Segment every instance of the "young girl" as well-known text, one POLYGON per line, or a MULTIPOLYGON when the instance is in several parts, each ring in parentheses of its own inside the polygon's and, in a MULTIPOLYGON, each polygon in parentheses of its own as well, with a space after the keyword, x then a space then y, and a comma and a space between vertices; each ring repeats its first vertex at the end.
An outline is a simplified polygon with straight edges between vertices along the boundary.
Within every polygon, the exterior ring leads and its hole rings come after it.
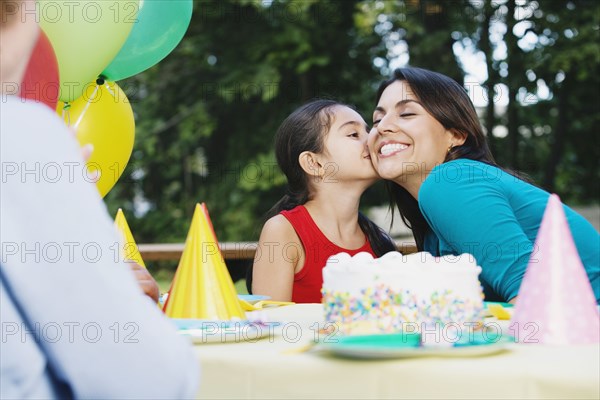
MULTIPOLYGON (((515 301, 526 267, 534 249, 535 240, 548 199, 549 193, 530 184, 497 166, 490 152, 474 107, 464 89, 452 79, 438 73, 416 68, 405 68, 395 71, 393 78, 380 85, 369 140, 369 147, 373 163, 382 178, 392 180, 390 187, 393 199, 405 221, 411 226, 418 248, 438 255, 471 253, 482 268, 480 278, 487 300, 515 301)), ((568 207, 563 206, 576 245, 597 300, 600 300, 600 236, 589 222, 568 207)))
POLYGON ((312 303, 321 302, 322 270, 330 256, 344 251, 352 255, 361 252, 368 252, 375 256, 380 256, 395 249, 393 242, 381 229, 359 212, 360 197, 366 189, 379 179, 372 165, 367 147, 367 126, 359 114, 349 107, 331 100, 316 100, 301 107, 292 113, 278 129, 275 140, 275 148, 278 165, 288 179, 288 193, 268 212, 270 216, 262 230, 254 263, 251 286, 253 294, 267 295, 276 300, 312 303))

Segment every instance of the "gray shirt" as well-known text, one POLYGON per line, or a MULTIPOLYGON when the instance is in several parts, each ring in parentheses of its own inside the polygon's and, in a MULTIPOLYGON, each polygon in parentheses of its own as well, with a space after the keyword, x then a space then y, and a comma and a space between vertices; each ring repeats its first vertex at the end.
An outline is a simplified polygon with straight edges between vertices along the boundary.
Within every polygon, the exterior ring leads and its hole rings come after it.
POLYGON ((94 185, 89 180, 74 137, 52 111, 43 105, 24 103, 20 99, 4 96, 0 102, 0 172, 0 264, 6 285, 0 284, 1 349, 0 354, 0 398, 55 398, 63 395, 57 382, 63 380, 76 398, 187 398, 195 396, 199 375, 198 364, 189 341, 177 335, 175 328, 150 299, 143 295, 123 257, 121 245, 111 219, 94 185), (8 295, 7 286, 11 288, 20 309, 8 295))

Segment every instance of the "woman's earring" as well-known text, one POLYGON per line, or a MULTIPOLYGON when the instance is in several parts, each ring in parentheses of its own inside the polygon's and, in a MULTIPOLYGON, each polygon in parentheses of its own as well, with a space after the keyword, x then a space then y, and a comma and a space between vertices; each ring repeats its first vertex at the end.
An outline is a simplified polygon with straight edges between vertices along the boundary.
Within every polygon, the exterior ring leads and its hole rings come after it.
POLYGON ((454 146, 452 145, 451 144, 447 150, 447 154, 449 154, 454 146))

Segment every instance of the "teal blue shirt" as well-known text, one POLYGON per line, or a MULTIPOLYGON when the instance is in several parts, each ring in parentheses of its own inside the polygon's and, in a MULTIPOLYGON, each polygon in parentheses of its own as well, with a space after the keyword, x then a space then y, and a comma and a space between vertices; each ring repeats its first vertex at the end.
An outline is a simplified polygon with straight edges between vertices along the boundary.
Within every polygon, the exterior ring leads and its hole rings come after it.
MULTIPOLYGON (((432 230, 426 234, 424 249, 437 256, 471 253, 482 268, 480 278, 487 300, 498 300, 507 301, 517 296, 537 235, 549 196, 549 193, 509 174, 496 167, 473 160, 459 159, 436 166, 424 181, 420 189, 418 199, 420 209, 432 230)), ((574 241, 590 281, 597 301, 600 302, 600 236, 593 226, 565 204, 564 209, 574 241)))

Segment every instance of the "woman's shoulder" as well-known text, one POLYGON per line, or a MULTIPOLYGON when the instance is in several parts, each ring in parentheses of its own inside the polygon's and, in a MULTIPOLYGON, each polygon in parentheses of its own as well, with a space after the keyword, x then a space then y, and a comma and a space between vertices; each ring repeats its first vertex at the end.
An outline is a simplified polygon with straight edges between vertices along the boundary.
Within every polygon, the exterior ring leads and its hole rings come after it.
POLYGON ((481 183, 479 182, 492 183, 497 183, 507 178, 512 176, 497 166, 479 161, 467 159, 457 159, 435 166, 424 182, 424 185, 453 186, 464 184, 481 183))
POLYGON ((474 162, 471 160, 459 159, 443 163, 435 166, 425 178, 422 185, 422 188, 436 187, 437 188, 446 186, 451 187, 461 183, 467 182, 472 179, 476 172, 480 171, 482 167, 480 162, 474 162))
POLYGON ((502 169, 497 166, 480 161, 468 159, 456 159, 438 165, 431 171, 433 176, 440 175, 450 181, 459 181, 472 180, 478 178, 493 179, 505 173, 502 169))
POLYGON ((445 195, 454 196, 466 195, 470 193, 486 190, 499 190, 502 185, 499 183, 504 182, 508 174, 496 166, 473 160, 467 159, 457 159, 436 166, 424 180, 419 192, 419 202, 434 199, 439 199, 445 195))

